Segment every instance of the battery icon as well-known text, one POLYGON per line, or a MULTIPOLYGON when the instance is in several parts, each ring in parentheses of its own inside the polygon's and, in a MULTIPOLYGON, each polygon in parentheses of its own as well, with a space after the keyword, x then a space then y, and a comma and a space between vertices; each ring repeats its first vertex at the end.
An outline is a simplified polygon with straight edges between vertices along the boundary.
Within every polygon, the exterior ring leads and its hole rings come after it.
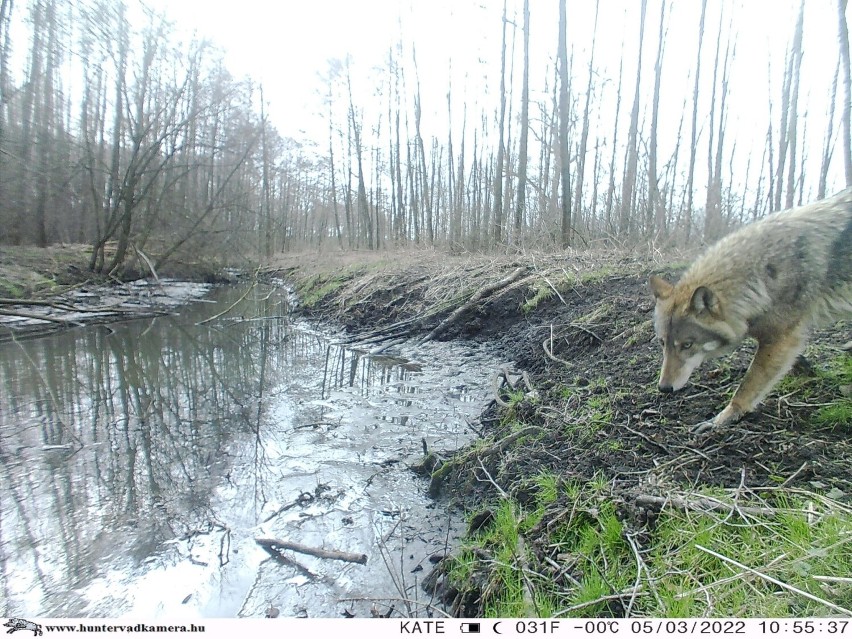
POLYGON ((465 622, 465 623, 460 624, 460 628, 462 633, 480 633, 480 623, 465 622))

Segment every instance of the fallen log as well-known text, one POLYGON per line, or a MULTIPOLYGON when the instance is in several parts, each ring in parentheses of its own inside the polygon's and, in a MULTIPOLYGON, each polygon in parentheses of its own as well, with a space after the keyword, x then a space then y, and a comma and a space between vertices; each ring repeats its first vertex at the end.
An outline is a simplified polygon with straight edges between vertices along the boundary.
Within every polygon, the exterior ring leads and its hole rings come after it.
POLYGON ((256 543, 263 547, 268 552, 278 554, 277 549, 284 549, 325 559, 331 559, 366 565, 368 558, 366 554, 357 554, 340 551, 315 548, 310 547, 294 542, 272 538, 255 538, 256 543))
POLYGON ((469 300, 457 309, 425 337, 420 342, 420 344, 433 340, 459 319, 463 314, 476 305, 483 299, 498 291, 507 287, 521 279, 529 270, 524 266, 518 268, 505 278, 487 285, 481 288, 471 296, 469 300))

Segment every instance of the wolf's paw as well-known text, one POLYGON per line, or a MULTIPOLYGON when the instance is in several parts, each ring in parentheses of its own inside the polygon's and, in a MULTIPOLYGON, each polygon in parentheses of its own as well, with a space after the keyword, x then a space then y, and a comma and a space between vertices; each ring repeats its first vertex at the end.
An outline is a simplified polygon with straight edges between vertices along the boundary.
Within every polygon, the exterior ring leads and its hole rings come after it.
POLYGON ((693 435, 706 437, 712 431, 738 422, 745 414, 743 411, 733 404, 729 404, 724 410, 711 420, 705 420, 695 425, 690 430, 693 435))
POLYGON ((746 413, 744 410, 732 402, 725 407, 712 421, 713 426, 722 427, 739 422, 746 413))
POLYGON ((706 420, 694 425, 690 428, 690 432, 694 435, 706 435, 710 433, 716 426, 714 420, 706 420))

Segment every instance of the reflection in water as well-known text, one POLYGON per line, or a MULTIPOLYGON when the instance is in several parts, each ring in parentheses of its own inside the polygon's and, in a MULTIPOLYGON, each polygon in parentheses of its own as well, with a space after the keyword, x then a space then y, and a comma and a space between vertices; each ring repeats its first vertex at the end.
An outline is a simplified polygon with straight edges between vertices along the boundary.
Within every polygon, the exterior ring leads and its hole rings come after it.
MULTIPOLYGON (((345 550, 373 543, 378 505, 402 490, 417 493, 410 477, 378 476, 377 466, 418 449, 421 438, 441 447, 456 445, 465 416, 458 405, 481 401, 484 393, 459 378, 458 361, 427 376, 403 360, 371 357, 333 345, 320 333, 287 324, 285 295, 256 287, 251 290, 220 289, 212 296, 218 304, 198 303, 173 316, 71 331, 35 340, 0 344, 0 602, 0 614, 8 616, 117 616, 123 614, 253 615, 266 604, 277 603, 285 614, 338 614, 335 603, 359 584, 375 585, 376 578, 334 567, 333 587, 321 579, 314 595, 325 602, 314 609, 301 601, 314 584, 288 593, 279 568, 264 572, 265 556, 252 542, 261 525, 266 533, 345 550), (314 503, 288 509, 283 507, 307 491, 314 503), (393 429, 412 424, 417 423, 416 432, 393 429)), ((374 556, 370 565, 381 569, 381 556, 374 556)))
POLYGON ((263 396, 276 369, 284 364, 288 330, 280 299, 257 296, 257 312, 270 320, 258 322, 194 325, 212 306, 200 303, 180 318, 165 317, 68 332, 37 340, 3 344, 0 349, 0 501, 3 522, 0 555, 4 601, 23 603, 23 612, 62 611, 54 606, 69 604, 61 592, 118 555, 133 562, 146 558, 153 546, 173 537, 184 537, 217 524, 210 510, 210 497, 218 465, 227 463, 229 440, 238 432, 257 430, 263 396))

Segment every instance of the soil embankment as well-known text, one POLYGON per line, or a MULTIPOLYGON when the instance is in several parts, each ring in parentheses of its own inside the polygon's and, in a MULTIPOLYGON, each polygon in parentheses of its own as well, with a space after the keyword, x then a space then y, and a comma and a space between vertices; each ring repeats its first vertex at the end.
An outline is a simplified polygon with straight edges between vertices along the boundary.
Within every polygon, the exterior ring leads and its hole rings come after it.
POLYGON ((174 312, 181 305, 204 294, 209 288, 208 283, 228 280, 222 267, 212 264, 173 265, 152 278, 150 269, 144 274, 131 267, 124 272, 123 279, 93 273, 88 269, 91 247, 78 244, 64 244, 44 248, 24 246, 0 247, 0 341, 41 336, 59 330, 91 324, 103 324, 174 312))
MULTIPOLYGON (((852 322, 841 322, 815 334, 805 354, 810 363, 785 376, 757 412, 736 425, 696 437, 690 427, 717 413, 726 403, 751 361, 752 343, 698 371, 684 392, 662 396, 655 390, 661 355, 652 335, 653 301, 645 283, 652 272, 675 279, 683 266, 626 256, 590 255, 450 256, 428 251, 395 254, 367 253, 281 256, 265 272, 284 277, 298 289, 301 312, 346 328, 349 342, 371 352, 392 354, 397 341, 471 339, 496 343, 512 366, 491 372, 494 395, 475 425, 482 438, 445 459, 429 454, 421 469, 429 473, 431 494, 452 500, 470 514, 467 540, 456 555, 441 560, 412 597, 441 603, 452 614, 463 616, 750 616, 765 617, 852 614, 852 363, 842 346, 852 333, 852 322)), ((62 295, 91 287, 81 247, 62 247, 47 252, 0 249, 0 311, 23 318, 19 299, 39 302, 22 313, 41 314, 62 295)), ((98 292, 89 298, 104 306, 98 292)))
POLYGON ((747 368, 754 346, 747 343, 731 357, 703 366, 683 393, 665 396, 655 390, 661 355, 654 339, 648 277, 652 272, 675 279, 683 266, 666 266, 631 257, 559 256, 454 257, 427 252, 402 255, 283 256, 270 267, 296 286, 305 313, 344 325, 353 340, 392 352, 394 340, 406 337, 445 340, 461 337, 497 342, 515 367, 494 373, 494 397, 480 418, 483 438, 431 473, 431 493, 451 497, 471 513, 469 544, 457 558, 443 563, 427 583, 454 613, 467 616, 528 614, 725 616, 746 615, 824 614, 852 603, 852 587, 844 580, 802 584, 795 574, 814 569, 813 555, 828 556, 828 566, 852 566, 852 541, 848 529, 822 553, 822 541, 795 542, 801 556, 784 548, 749 546, 742 534, 786 537, 787 510, 807 521, 807 504, 818 504, 812 518, 852 523, 852 427, 850 423, 852 359, 840 346, 849 339, 849 322, 816 333, 806 354, 812 367, 789 374, 756 413, 734 426, 696 437, 690 428, 721 411, 747 368), (711 597, 706 582, 731 583, 732 557, 814 593, 810 598, 789 593, 778 602, 774 583, 741 570, 734 589, 720 585, 711 597), (739 580, 759 582, 750 601, 741 601, 739 580), (690 539, 675 536, 695 522, 701 522, 690 539), (757 557, 741 554, 742 546, 753 549, 757 557))

